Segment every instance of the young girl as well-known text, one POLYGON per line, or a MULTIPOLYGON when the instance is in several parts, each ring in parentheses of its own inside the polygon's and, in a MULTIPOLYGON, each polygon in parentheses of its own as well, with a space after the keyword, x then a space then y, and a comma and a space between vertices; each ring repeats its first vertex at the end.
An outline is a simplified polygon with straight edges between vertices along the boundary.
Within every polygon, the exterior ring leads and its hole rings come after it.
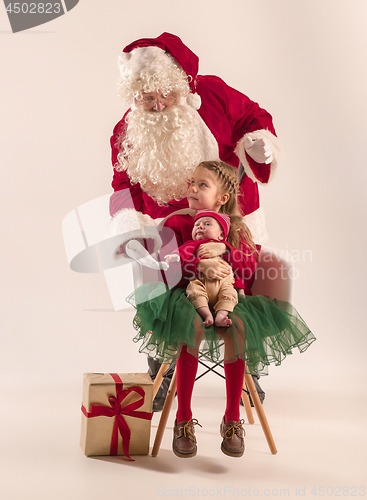
MULTIPOLYGON (((196 210, 208 209, 218 213, 226 213, 231 219, 228 242, 240 256, 242 272, 236 273, 234 287, 239 290, 238 302, 230 316, 232 323, 226 328, 219 328, 215 324, 205 327, 202 319, 186 296, 185 286, 178 286, 167 290, 163 283, 149 283, 136 290, 133 295, 137 310, 134 320, 134 327, 139 331, 133 341, 142 341, 141 350, 164 361, 177 359, 177 398, 178 406, 174 428, 173 451, 178 457, 192 457, 196 455, 197 449, 194 427, 199 422, 192 418, 191 399, 198 366, 198 350, 204 350, 207 356, 216 361, 223 356, 218 346, 224 341, 224 367, 226 383, 226 408, 220 427, 222 439, 221 449, 227 456, 240 457, 244 452, 244 431, 240 417, 240 402, 246 362, 248 372, 252 374, 266 374, 266 368, 272 362, 278 365, 295 346, 302 352, 316 339, 297 312, 290 304, 259 296, 251 296, 250 287, 253 281, 256 267, 257 250, 237 206, 238 183, 235 169, 222 162, 202 162, 195 171, 188 192, 188 202, 191 209, 196 210)), ((198 252, 181 259, 182 273, 187 280, 199 272, 210 278, 220 279, 229 274, 229 265, 213 257, 218 254, 218 243, 205 243, 198 252)), ((186 217, 181 220, 181 231, 188 235, 188 227, 193 225, 193 219, 186 217)), ((177 232, 178 225, 173 215, 171 225, 177 232)))

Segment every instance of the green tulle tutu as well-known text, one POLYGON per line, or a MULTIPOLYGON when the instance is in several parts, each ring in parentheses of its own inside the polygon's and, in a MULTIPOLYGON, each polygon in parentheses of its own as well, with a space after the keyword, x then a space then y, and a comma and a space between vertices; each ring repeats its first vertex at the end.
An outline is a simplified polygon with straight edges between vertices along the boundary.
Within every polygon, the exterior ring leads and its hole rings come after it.
POLYGON ((133 324, 138 333, 133 340, 141 343, 139 351, 164 361, 169 361, 178 358, 181 346, 186 345, 192 354, 197 355, 197 349, 211 361, 216 362, 222 359, 227 362, 234 361, 239 357, 245 361, 248 372, 255 375, 267 375, 267 367, 272 363, 279 365, 286 356, 291 353, 294 347, 303 353, 316 339, 296 310, 291 304, 262 296, 239 296, 239 301, 230 315, 233 324, 226 328, 219 328, 214 325, 205 328, 201 317, 187 298, 184 287, 167 288, 163 283, 154 282, 143 285, 126 299, 136 308, 133 324))

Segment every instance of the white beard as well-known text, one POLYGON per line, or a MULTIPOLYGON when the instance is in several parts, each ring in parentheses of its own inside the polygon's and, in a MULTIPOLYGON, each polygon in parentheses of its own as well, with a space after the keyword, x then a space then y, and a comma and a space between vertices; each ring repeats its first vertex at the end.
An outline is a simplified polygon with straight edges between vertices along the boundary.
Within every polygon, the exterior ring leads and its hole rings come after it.
POLYGON ((152 197, 160 204, 167 202, 174 199, 178 201, 186 196, 188 182, 191 178, 196 167, 204 160, 218 160, 218 145, 196 110, 185 104, 166 108, 160 112, 148 111, 140 109, 133 110, 128 116, 126 136, 121 143, 121 151, 118 157, 119 164, 118 169, 126 171, 132 183, 139 183, 143 191, 152 197))

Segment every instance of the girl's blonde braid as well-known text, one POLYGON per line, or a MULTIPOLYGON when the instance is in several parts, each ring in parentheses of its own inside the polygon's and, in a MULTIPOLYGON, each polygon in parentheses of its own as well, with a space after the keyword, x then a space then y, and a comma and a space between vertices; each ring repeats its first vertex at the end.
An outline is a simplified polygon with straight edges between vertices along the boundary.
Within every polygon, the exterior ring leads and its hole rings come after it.
POLYGON ((215 171, 222 182, 231 195, 237 196, 239 185, 238 179, 233 174, 226 171, 226 166, 222 166, 221 163, 217 163, 217 164, 213 162, 211 165, 213 170, 215 171))

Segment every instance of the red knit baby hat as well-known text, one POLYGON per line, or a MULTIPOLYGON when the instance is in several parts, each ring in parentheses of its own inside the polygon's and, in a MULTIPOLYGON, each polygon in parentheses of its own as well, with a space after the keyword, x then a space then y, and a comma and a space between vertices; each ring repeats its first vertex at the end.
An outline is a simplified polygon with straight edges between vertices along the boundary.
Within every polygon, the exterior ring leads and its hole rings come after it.
POLYGON ((224 239, 228 239, 227 238, 229 232, 230 224, 230 219, 228 215, 222 213, 218 213, 214 211, 205 209, 207 210, 198 210, 196 213, 194 221, 196 222, 199 219, 203 217, 211 217, 217 220, 218 222, 221 226, 223 230, 224 234, 224 239))

